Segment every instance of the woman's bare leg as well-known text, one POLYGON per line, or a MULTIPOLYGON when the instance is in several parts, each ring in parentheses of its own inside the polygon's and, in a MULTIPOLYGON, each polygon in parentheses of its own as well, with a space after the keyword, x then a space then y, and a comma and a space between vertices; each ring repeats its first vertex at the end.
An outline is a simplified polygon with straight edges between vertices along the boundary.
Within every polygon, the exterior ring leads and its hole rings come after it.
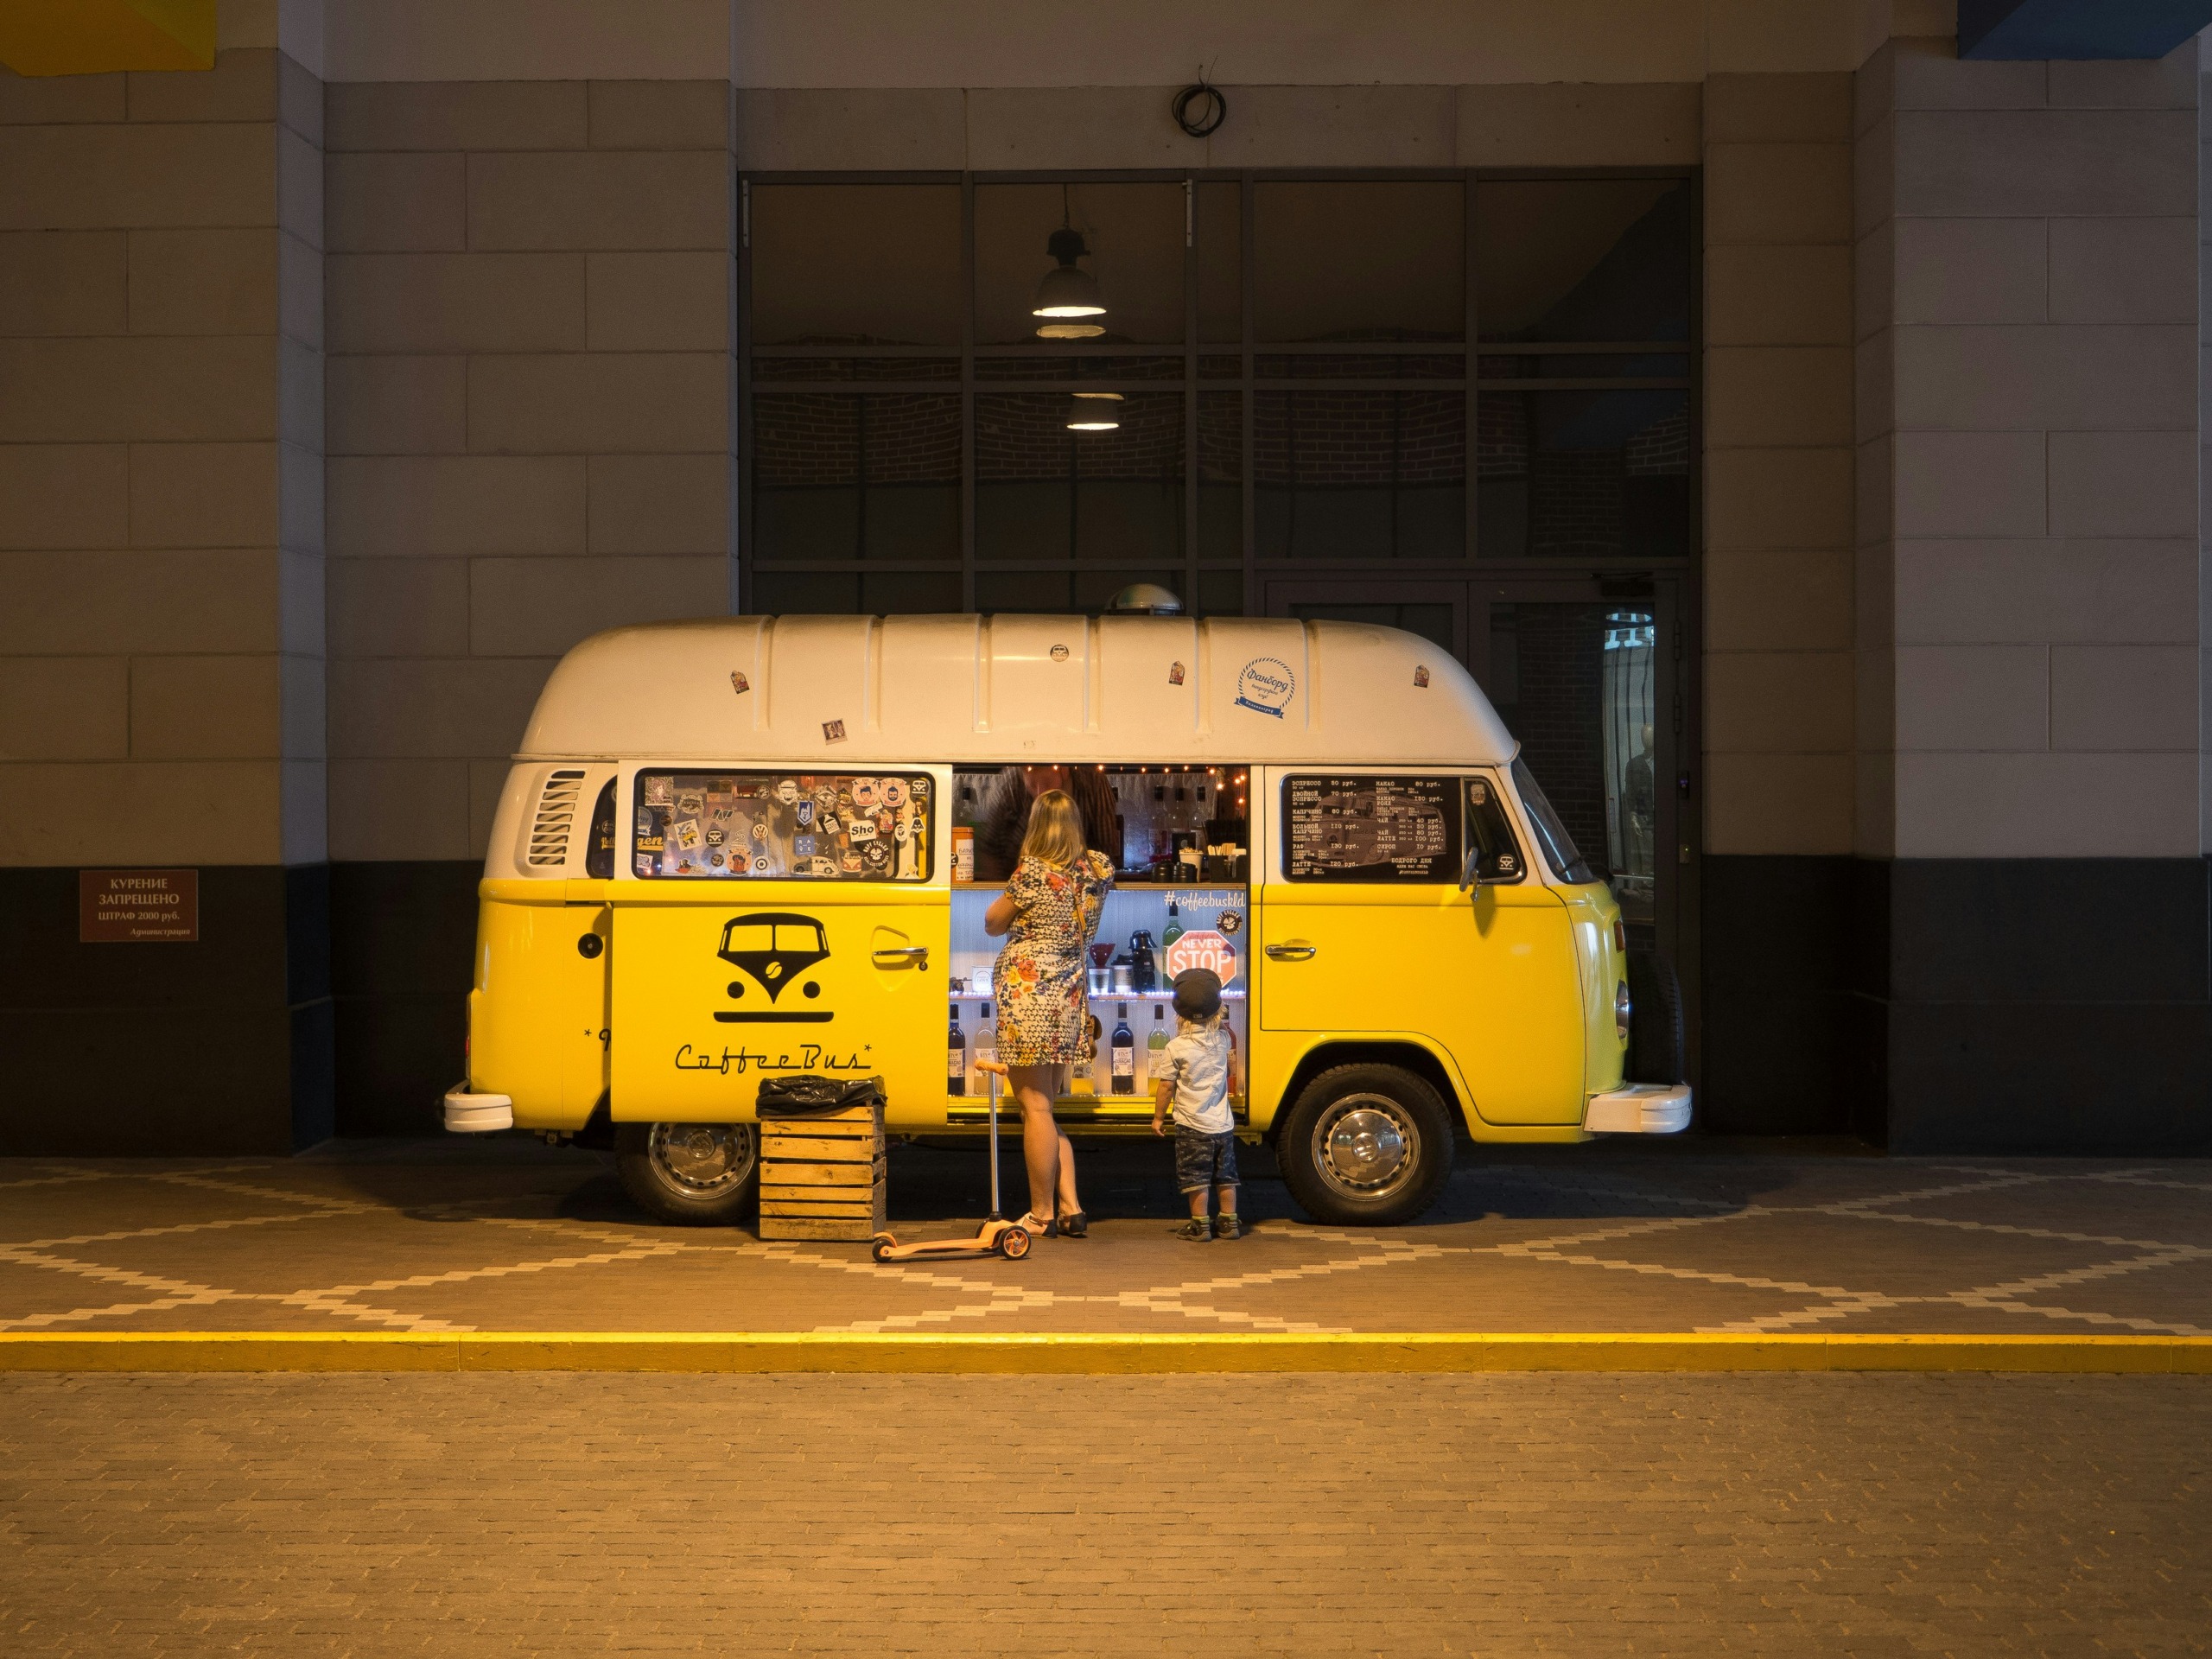
POLYGON ((1064 1179, 1072 1185, 1071 1161, 1066 1166, 1070 1173, 1063 1177, 1062 1148, 1067 1145, 1052 1114, 1058 1081, 1057 1065, 1010 1067, 1010 1080, 1022 1111, 1024 1158, 1029 1189, 1029 1212, 1043 1217, 1052 1216, 1055 1190, 1064 1179))
POLYGON ((1056 1193, 1058 1204, 1056 1215, 1063 1217, 1080 1212, 1082 1208, 1077 1196, 1075 1159, 1071 1142, 1063 1132, 1058 1135, 1058 1162, 1056 1193))

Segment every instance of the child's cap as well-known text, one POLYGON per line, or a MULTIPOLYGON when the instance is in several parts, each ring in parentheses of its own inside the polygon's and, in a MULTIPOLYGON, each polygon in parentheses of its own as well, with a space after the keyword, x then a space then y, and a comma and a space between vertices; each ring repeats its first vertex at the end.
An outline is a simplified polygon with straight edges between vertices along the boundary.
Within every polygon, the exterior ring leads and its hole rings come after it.
POLYGON ((1173 1007, 1180 1018, 1196 1020, 1209 1020, 1218 1011, 1220 1005, 1221 981, 1212 971, 1201 968, 1193 968, 1178 975, 1173 982, 1174 991, 1173 1007))

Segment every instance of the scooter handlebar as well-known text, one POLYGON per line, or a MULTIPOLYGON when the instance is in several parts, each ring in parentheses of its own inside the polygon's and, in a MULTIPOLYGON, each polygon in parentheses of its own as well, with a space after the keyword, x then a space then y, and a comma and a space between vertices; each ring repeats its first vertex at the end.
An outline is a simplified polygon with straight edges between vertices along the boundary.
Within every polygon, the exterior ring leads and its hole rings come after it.
POLYGON ((977 1070, 995 1073, 1002 1077, 1009 1076, 1009 1069, 1007 1065, 995 1059, 977 1059, 975 1064, 977 1070))

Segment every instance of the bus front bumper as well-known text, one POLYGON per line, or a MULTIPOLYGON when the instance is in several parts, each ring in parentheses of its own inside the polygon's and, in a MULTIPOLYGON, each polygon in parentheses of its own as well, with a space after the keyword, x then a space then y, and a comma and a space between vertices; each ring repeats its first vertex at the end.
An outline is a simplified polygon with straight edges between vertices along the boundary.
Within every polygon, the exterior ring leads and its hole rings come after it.
POLYGON ((482 1133, 509 1129, 513 1127, 512 1097, 501 1094, 478 1094, 467 1092, 465 1083, 454 1084, 443 1096, 444 1127, 448 1132, 482 1133))
POLYGON ((1674 1134, 1687 1127, 1691 1117, 1692 1090, 1688 1084, 1629 1084, 1589 1098, 1583 1128, 1591 1133, 1674 1134))

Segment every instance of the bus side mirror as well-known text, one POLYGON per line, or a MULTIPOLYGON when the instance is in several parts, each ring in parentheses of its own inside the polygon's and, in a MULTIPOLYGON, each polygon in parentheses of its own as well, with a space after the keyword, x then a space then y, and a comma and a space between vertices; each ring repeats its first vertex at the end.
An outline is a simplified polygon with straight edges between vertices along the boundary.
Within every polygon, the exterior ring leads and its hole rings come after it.
POLYGON ((1459 885, 1459 892, 1471 893, 1478 900, 1481 889, 1480 863, 1482 850, 1478 844, 1470 849, 1463 868, 1459 885))

